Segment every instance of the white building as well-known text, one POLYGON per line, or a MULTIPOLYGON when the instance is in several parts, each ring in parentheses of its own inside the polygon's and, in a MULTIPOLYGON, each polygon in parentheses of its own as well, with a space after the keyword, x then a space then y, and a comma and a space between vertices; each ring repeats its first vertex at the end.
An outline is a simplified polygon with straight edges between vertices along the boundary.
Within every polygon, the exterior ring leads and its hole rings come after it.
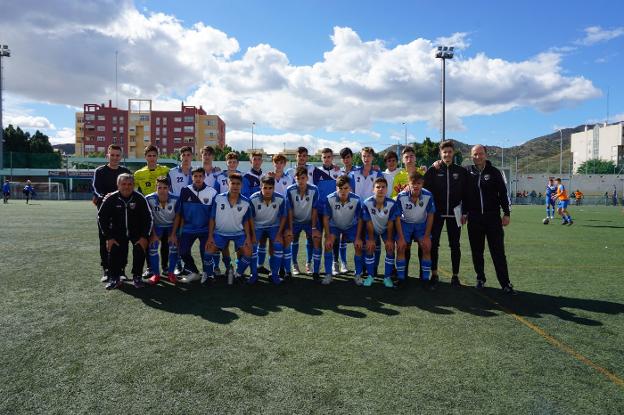
POLYGON ((593 126, 585 126, 585 130, 581 132, 571 134, 571 150, 573 158, 573 169, 575 173, 584 162, 591 159, 600 159, 609 161, 613 161, 616 165, 622 165, 624 161, 624 122, 620 122, 615 124, 597 124, 593 126))

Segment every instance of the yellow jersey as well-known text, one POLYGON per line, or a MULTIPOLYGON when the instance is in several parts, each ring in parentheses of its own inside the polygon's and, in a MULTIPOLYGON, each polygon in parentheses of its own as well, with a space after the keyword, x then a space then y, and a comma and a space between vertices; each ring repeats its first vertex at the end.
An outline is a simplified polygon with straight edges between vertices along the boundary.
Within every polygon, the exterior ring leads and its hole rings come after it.
POLYGON ((155 169, 151 170, 146 166, 138 170, 134 173, 135 185, 135 189, 144 195, 147 195, 156 191, 156 179, 161 176, 168 177, 169 168, 165 166, 157 165, 155 169))
MULTIPOLYGON (((402 169, 399 173, 396 174, 394 178, 392 191, 390 197, 395 199, 400 192, 409 184, 409 175, 406 169, 402 169)), ((424 175, 425 173, 422 168, 417 167, 416 170, 417 171, 424 175)))

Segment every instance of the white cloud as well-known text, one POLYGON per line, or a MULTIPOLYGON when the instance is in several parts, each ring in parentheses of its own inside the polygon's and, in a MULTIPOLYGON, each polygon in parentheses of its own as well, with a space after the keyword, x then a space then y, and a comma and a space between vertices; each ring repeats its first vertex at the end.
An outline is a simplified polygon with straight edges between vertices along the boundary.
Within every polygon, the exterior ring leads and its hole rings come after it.
POLYGON ((51 144, 56 144, 75 143, 75 128, 63 128, 53 132, 49 134, 49 140, 51 144))
MULTIPOLYGON (((430 40, 421 38, 391 47, 380 39, 364 40, 350 27, 335 27, 330 37, 333 45, 318 61, 310 65, 292 65, 286 54, 268 44, 260 43, 242 52, 235 37, 199 22, 186 26, 174 16, 137 10, 132 2, 109 0, 105 2, 50 1, 37 8, 39 2, 29 0, 19 6, 10 5, 0 18, 7 42, 13 49, 13 56, 5 62, 6 87, 12 92, 33 101, 51 102, 80 107, 85 103, 99 103, 115 97, 114 72, 115 49, 119 51, 119 103, 123 108, 128 98, 153 98, 153 108, 164 109, 179 108, 181 99, 188 105, 201 105, 210 113, 218 113, 227 123, 229 143, 244 146, 242 131, 253 121, 284 133, 266 138, 268 146, 281 146, 281 140, 301 140, 319 144, 323 139, 308 134, 321 130, 379 138, 373 127, 374 122, 396 123, 424 121, 437 128, 440 114, 439 101, 440 62, 434 58, 436 46, 442 42, 464 50, 471 46, 466 32, 430 40)), ((550 112, 599 96, 600 92, 591 81, 580 76, 567 76, 561 65, 561 53, 551 51, 520 61, 508 61, 478 53, 471 57, 458 56, 447 64, 447 130, 464 130, 463 118, 483 114, 495 114, 521 107, 530 107, 550 112)))
POLYGON ((608 41, 624 35, 624 27, 618 27, 614 29, 610 30, 606 30, 599 26, 591 26, 584 29, 585 33, 585 37, 581 39, 576 40, 574 43, 579 45, 590 46, 594 44, 608 41))
MULTIPOLYGON (((310 134, 297 134, 293 133, 271 134, 260 134, 254 133, 254 148, 262 148, 269 153, 276 153, 284 150, 284 148, 291 149, 301 146, 307 147, 311 153, 315 153, 319 148, 328 147, 337 150, 344 147, 349 147, 356 151, 364 146, 360 143, 348 138, 331 139, 320 137, 310 134)), ((229 145, 236 149, 243 150, 247 150, 251 148, 251 132, 248 130, 234 130, 227 133, 227 140, 229 145)))
POLYGON ((17 127, 18 126, 24 130, 33 130, 37 129, 42 130, 54 129, 55 127, 47 118, 42 116, 22 115, 7 115, 5 123, 7 124, 11 124, 17 127))

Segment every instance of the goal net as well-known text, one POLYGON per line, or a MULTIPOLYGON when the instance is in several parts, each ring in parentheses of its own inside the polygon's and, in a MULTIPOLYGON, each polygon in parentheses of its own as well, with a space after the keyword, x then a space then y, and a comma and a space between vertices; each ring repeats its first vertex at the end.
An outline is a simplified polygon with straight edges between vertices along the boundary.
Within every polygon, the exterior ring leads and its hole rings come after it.
MULTIPOLYGON (((31 182, 30 186, 34 189, 34 193, 31 197, 32 199, 49 200, 65 200, 65 191, 62 183, 52 182, 31 182)), ((26 185, 26 182, 10 182, 11 195, 10 199, 26 199, 23 190, 26 185)))

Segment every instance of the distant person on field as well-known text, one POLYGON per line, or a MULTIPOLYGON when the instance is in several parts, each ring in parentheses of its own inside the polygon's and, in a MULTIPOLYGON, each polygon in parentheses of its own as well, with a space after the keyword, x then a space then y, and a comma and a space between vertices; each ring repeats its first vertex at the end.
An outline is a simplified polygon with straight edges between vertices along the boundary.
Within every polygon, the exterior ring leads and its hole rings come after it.
POLYGON ((574 193, 576 204, 578 206, 580 206, 582 202, 584 195, 581 191, 577 189, 574 193))
POLYGON ((98 213, 98 222, 106 243, 108 277, 107 290, 121 287, 121 276, 128 258, 128 244, 132 245, 133 257, 132 275, 135 288, 143 288, 143 283, 141 277, 149 237, 153 224, 152 215, 145 197, 138 192, 134 190, 134 178, 129 172, 117 176, 118 191, 114 192, 103 201, 98 213))
POLYGON ((555 207, 555 195, 557 187, 554 182, 554 178, 550 177, 546 186, 545 200, 546 206, 547 219, 554 219, 555 207))
POLYGON ((3 198, 4 204, 7 204, 10 197, 10 184, 9 179, 6 179, 4 184, 3 185, 2 189, 3 193, 3 198))
POLYGON ((555 180, 557 185, 556 198, 558 201, 558 212, 562 219, 563 220, 562 225, 572 225, 573 223, 572 219, 570 215, 567 210, 569 203, 569 197, 564 185, 561 182, 561 178, 558 178, 555 180))
POLYGON ((31 181, 29 180, 27 180, 26 185, 23 190, 23 193, 26 199, 26 204, 28 204, 30 199, 33 198, 34 194, 34 190, 32 186, 31 185, 31 181))

